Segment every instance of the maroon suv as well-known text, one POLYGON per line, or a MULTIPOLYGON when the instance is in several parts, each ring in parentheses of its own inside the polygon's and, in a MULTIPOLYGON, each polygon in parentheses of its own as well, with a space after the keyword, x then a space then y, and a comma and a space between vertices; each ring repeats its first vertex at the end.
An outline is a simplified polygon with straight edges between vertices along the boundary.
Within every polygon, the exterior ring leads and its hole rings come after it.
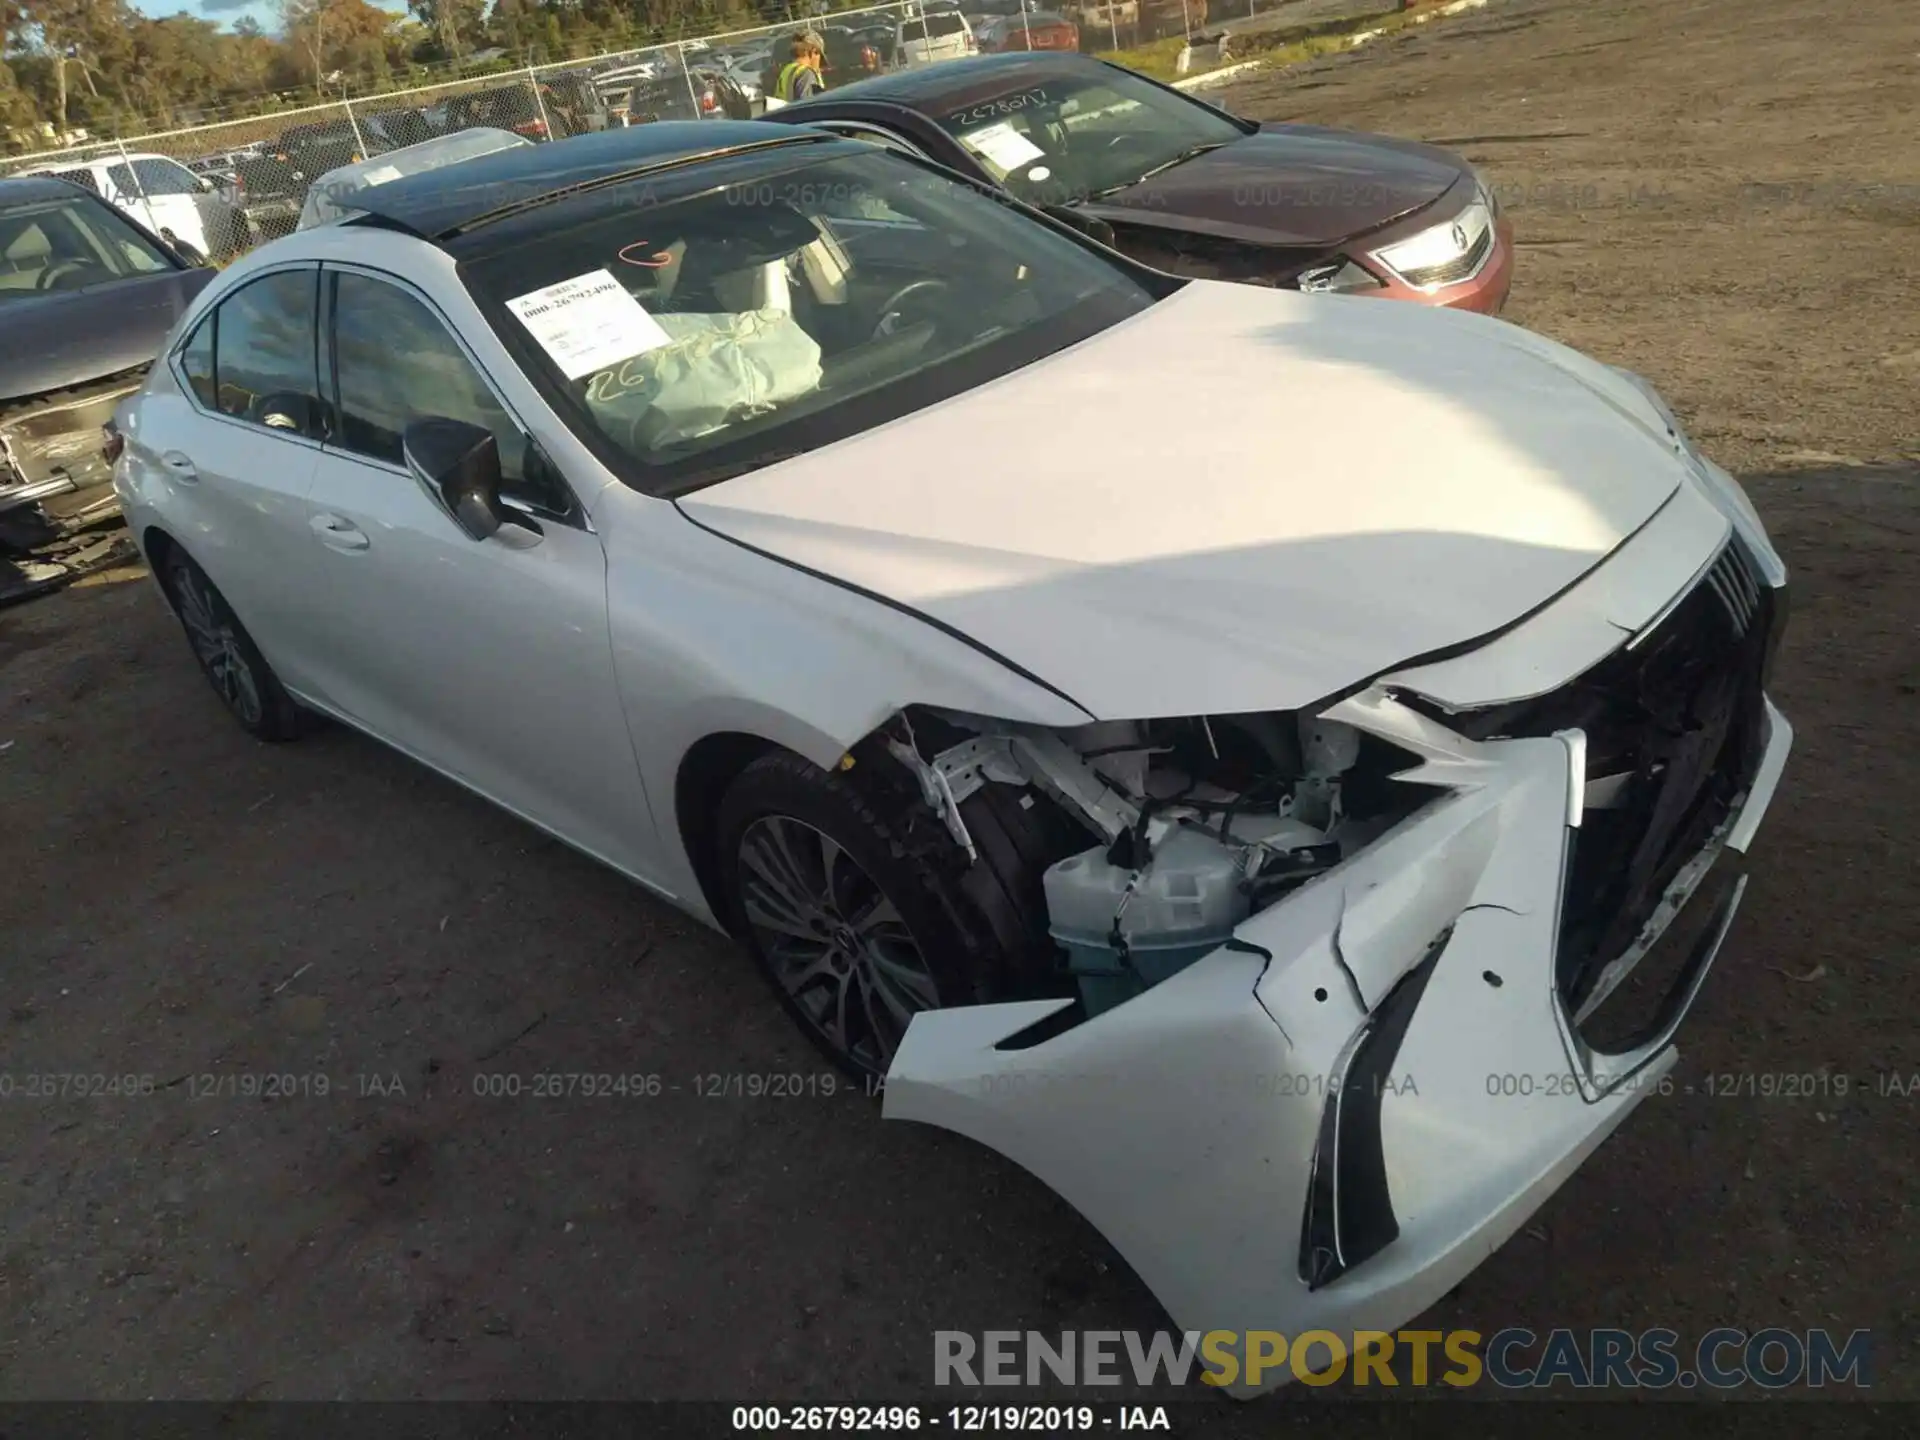
POLYGON ((1491 191, 1463 158, 1420 142, 1321 127, 1245 120, 1134 72, 1085 55, 1037 52, 989 55, 898 72, 840 87, 765 117, 859 136, 923 156, 1106 235, 1121 251, 1172 273, 1300 289, 1377 296, 1497 314, 1507 300, 1513 269, 1512 232, 1491 191))

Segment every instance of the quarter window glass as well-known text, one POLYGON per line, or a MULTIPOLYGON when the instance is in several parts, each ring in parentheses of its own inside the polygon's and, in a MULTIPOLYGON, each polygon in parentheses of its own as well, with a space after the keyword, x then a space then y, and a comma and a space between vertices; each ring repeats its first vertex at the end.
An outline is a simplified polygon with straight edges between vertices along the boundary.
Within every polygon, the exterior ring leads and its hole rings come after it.
POLYGON ((218 410, 236 418, 309 435, 319 434, 314 335, 317 272, 299 269, 272 274, 248 284, 220 304, 218 312, 214 354, 218 410))
POLYGON ((212 407, 216 405, 217 389, 214 376, 214 318, 210 315, 202 320, 181 350, 180 362, 191 390, 201 403, 212 407))
POLYGON ((498 442, 504 480, 520 481, 525 443, 520 431, 438 316, 414 296, 388 283, 352 273, 335 275, 334 330, 340 425, 334 444, 372 458, 403 465, 402 435, 410 421, 443 416, 491 429, 498 442))

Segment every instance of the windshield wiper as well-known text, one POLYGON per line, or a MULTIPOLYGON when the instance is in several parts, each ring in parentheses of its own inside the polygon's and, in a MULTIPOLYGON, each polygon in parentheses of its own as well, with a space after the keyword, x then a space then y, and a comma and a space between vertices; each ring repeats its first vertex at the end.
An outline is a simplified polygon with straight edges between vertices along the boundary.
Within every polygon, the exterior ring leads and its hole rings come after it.
POLYGON ((1148 170, 1132 180, 1089 193, 1088 199, 1101 199, 1131 188, 1153 177, 1199 156, 1223 147, 1230 142, 1217 141, 1199 144, 1185 149, 1172 158, 1148 170))

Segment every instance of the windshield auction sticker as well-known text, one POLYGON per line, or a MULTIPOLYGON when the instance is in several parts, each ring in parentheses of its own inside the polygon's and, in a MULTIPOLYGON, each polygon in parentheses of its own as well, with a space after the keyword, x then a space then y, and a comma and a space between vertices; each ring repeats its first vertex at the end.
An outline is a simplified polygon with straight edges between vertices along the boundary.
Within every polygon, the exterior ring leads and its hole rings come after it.
POLYGON ((1046 153, 1040 147, 1014 128, 1011 121, 1001 121, 960 137, 966 146, 1009 175, 1046 153))
POLYGON ((576 380, 672 342, 667 333, 605 268, 508 300, 507 305, 570 381, 576 380))

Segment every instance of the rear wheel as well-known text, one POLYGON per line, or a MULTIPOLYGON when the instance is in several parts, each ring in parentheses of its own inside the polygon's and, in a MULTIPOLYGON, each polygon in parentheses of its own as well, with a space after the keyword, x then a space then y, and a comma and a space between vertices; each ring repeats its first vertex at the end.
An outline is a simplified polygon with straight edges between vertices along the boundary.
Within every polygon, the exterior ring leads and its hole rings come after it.
POLYGON ((843 774, 823 771, 796 756, 778 752, 753 763, 736 780, 720 807, 718 860, 730 928, 750 948, 787 1010, 828 1058, 856 1077, 883 1077, 913 1015, 922 1010, 989 999, 994 950, 980 948, 978 925, 934 858, 919 854, 843 774))
POLYGON ((161 580, 184 629, 191 650, 221 701, 240 726, 260 740, 278 742, 294 739, 307 730, 309 714, 290 698, 224 598, 200 568, 181 551, 169 553, 161 568, 161 580))

